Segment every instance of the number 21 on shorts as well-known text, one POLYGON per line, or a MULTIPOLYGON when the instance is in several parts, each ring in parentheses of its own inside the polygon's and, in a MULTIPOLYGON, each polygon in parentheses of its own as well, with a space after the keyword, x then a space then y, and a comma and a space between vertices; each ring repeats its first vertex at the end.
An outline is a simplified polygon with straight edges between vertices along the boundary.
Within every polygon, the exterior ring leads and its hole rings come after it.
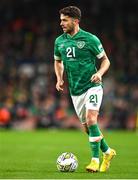
POLYGON ((97 104, 98 103, 98 99, 97 94, 92 94, 94 95, 90 95, 89 100, 90 103, 94 103, 97 104))

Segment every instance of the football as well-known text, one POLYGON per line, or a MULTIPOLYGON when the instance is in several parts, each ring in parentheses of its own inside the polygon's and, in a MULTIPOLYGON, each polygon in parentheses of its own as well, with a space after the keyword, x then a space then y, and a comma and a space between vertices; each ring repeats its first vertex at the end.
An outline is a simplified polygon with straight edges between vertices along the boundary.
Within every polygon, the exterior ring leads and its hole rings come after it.
POLYGON ((77 158, 73 153, 69 152, 66 152, 62 153, 57 159, 57 163, 56 161, 57 167, 57 169, 62 172, 73 172, 77 169, 78 165, 78 161, 77 158))

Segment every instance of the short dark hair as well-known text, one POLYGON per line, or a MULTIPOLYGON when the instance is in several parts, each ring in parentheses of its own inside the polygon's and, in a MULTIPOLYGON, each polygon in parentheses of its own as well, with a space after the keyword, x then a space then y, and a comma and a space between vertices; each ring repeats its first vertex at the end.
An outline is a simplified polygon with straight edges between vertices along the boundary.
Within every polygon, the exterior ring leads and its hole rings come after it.
POLYGON ((63 14, 63 15, 78 19, 80 22, 81 18, 81 11, 78 7, 74 6, 69 6, 67 7, 66 7, 62 9, 59 11, 60 15, 63 14))

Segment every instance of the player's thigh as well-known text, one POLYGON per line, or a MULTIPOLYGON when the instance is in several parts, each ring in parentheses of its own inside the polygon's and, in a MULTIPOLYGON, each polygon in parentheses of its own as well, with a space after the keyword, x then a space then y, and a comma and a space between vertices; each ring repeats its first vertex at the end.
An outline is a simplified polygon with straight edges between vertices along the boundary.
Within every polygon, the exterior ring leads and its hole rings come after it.
POLYGON ((74 107, 74 108, 79 119, 82 124, 85 123, 86 119, 85 121, 86 117, 85 119, 86 115, 85 100, 86 93, 83 94, 79 96, 71 96, 74 107))

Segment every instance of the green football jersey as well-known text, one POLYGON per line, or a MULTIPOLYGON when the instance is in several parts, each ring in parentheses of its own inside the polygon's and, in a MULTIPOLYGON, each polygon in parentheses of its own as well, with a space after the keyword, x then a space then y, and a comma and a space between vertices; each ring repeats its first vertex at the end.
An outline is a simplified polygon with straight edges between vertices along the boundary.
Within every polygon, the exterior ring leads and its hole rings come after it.
POLYGON ((100 59, 104 54, 104 50, 100 41, 96 36, 92 34, 81 29, 80 29, 78 33, 77 33, 73 36, 68 35, 70 34, 65 33, 60 36, 55 40, 54 53, 54 59, 57 60, 62 60, 64 65, 64 68, 66 72, 68 78, 69 84, 69 88, 71 95, 80 95, 88 90, 89 88, 94 87, 100 85, 95 83, 94 83, 90 80, 93 74, 97 72, 95 62, 97 58, 100 59))

